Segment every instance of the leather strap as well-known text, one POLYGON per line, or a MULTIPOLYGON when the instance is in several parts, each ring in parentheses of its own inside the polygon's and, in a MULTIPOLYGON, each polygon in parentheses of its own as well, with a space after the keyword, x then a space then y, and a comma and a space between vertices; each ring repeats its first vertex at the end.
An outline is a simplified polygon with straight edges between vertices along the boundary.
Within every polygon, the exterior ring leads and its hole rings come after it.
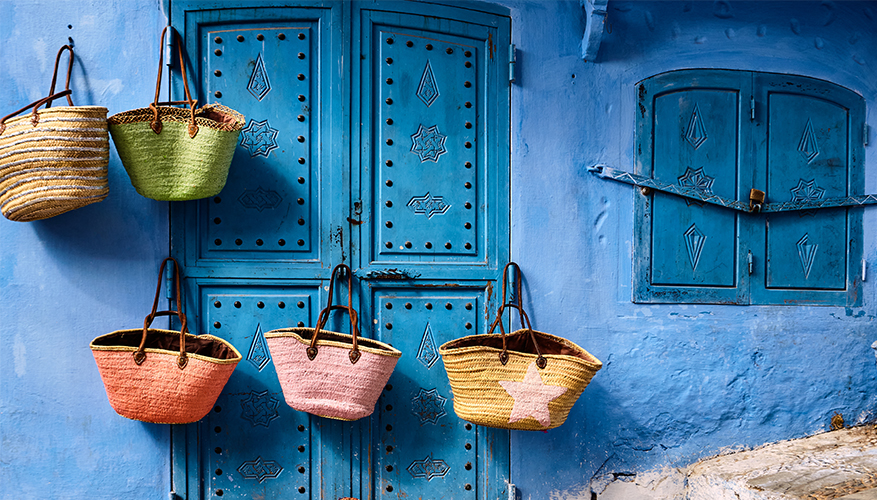
POLYGON ((70 96, 72 92, 69 87, 73 64, 74 54, 72 47, 68 45, 64 45, 59 50, 56 56, 52 80, 48 97, 45 97, 18 110, 0 119, 0 135, 4 132, 6 128, 5 121, 19 114, 32 107, 33 109, 31 120, 34 127, 39 123, 39 115, 36 110, 45 103, 47 109, 51 107, 52 102, 56 99, 66 97, 70 106, 74 106, 70 96), (64 50, 69 50, 69 56, 66 80, 65 85, 65 90, 58 93, 54 92, 57 80, 60 58, 64 50))
POLYGON ((318 354, 317 342, 320 331, 324 328, 329 316, 330 312, 336 310, 346 311, 349 316, 351 324, 352 342, 352 349, 348 354, 351 364, 355 364, 360 359, 361 354, 358 348, 358 338, 359 334, 357 313, 352 306, 352 271, 346 264, 339 264, 333 269, 329 286, 327 306, 319 314, 315 330, 310 345, 307 349, 307 355, 310 360, 314 360, 318 354), (338 272, 347 274, 348 299, 347 306, 337 305, 333 305, 334 286, 338 272))
POLYGON ((185 334, 188 333, 187 320, 185 315, 182 311, 182 306, 181 283, 179 265, 175 259, 168 257, 161 263, 156 291, 151 312, 144 320, 143 332, 140 344, 138 348, 133 354, 135 363, 139 365, 143 363, 146 358, 145 347, 149 327, 157 316, 168 316, 173 315, 178 316, 181 322, 180 337, 180 352, 177 365, 180 369, 184 369, 188 361, 185 345, 185 334), (176 305, 176 310, 172 311, 157 311, 160 294, 164 276, 165 266, 168 261, 172 261, 174 268, 174 273, 173 278, 175 286, 173 299, 176 305))
POLYGON ((502 321, 502 314, 506 307, 513 308, 518 310, 522 327, 526 326, 537 354, 536 366, 542 370, 547 364, 547 359, 543 356, 539 347, 528 316, 524 310, 522 304, 521 285, 521 272, 519 266, 514 262, 509 262, 504 268, 501 300, 505 301, 507 292, 508 274, 509 269, 513 267, 515 272, 515 281, 516 287, 514 297, 515 302, 512 302, 510 297, 509 302, 504 303, 500 308, 495 319, 490 328, 488 334, 492 334, 498 325, 501 332, 503 347, 502 351, 499 355, 499 359, 502 365, 506 364, 509 358, 506 334, 502 321))
POLYGON ((154 101, 148 106, 153 112, 153 119, 150 125, 152 129, 156 134, 160 134, 163 128, 159 114, 159 105, 166 105, 185 104, 189 106, 190 114, 190 119, 188 127, 188 131, 190 138, 194 138, 197 134, 199 129, 195 121, 195 107, 198 101, 191 98, 190 92, 187 79, 185 63, 182 50, 182 40, 177 31, 172 26, 166 26, 162 31, 160 39, 159 64, 154 101), (178 57, 181 70, 184 87, 185 101, 175 101, 159 102, 159 97, 163 64, 164 46, 165 35, 169 27, 172 30, 177 47, 178 57))

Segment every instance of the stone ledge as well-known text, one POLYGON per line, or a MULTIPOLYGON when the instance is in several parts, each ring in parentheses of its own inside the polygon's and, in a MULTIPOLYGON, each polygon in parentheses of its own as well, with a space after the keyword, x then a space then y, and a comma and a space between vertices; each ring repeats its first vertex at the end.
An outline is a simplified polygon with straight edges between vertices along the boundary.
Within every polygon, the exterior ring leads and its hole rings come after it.
POLYGON ((734 453, 698 462, 688 468, 688 500, 877 500, 877 427, 869 425, 825 433, 806 438, 770 444, 754 450, 734 453))

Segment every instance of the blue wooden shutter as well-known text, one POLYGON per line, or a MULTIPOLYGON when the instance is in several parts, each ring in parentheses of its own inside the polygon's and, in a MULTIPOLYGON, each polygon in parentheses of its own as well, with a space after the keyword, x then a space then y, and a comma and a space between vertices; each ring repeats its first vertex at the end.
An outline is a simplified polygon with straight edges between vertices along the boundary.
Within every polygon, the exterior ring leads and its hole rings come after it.
POLYGON ((510 41, 508 17, 442 7, 411 4, 407 9, 417 15, 389 11, 380 2, 358 12, 362 20, 360 58, 361 91, 354 105, 361 111, 359 190, 363 224, 354 228, 354 247, 362 249, 355 257, 363 280, 366 320, 375 325, 375 335, 404 352, 377 407, 371 439, 373 492, 367 498, 425 498, 486 499, 503 495, 508 475, 508 432, 474 426, 457 418, 452 409, 452 396, 437 348, 443 343, 461 336, 485 332, 485 322, 497 305, 492 289, 508 256, 508 48, 510 41))
MULTIPOLYGON (((755 79, 761 113, 755 122, 768 137, 760 144, 758 177, 769 202, 808 201, 862 193, 861 144, 864 102, 857 94, 827 82, 785 75, 757 74, 755 79)), ((861 267, 862 237, 861 209, 834 208, 797 212, 767 214, 761 222, 753 247, 764 253, 759 276, 753 276, 753 300, 759 303, 789 303, 850 305, 856 302, 855 289, 861 267)))
MULTIPOLYGON (((690 187, 731 199, 741 199, 752 173, 747 170, 749 156, 748 139, 741 124, 747 117, 743 107, 748 101, 749 73, 724 71, 720 72, 679 72, 654 77, 639 84, 638 140, 637 145, 637 173, 682 186, 690 187)), ((733 211, 661 193, 646 196, 638 192, 636 196, 637 235, 635 300, 641 302, 713 302, 746 303, 746 276, 741 272, 740 215, 733 211)))

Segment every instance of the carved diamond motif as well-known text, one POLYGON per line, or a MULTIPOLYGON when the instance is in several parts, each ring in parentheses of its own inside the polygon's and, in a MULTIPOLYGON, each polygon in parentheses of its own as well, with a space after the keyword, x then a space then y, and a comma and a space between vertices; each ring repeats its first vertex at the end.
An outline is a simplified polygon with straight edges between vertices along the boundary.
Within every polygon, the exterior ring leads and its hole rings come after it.
POLYGON ((439 95, 439 91, 437 85, 429 60, 428 59, 416 92, 417 97, 428 107, 436 100, 439 95))
MULTIPOLYGON (((704 193, 709 194, 713 194, 712 187, 715 179, 704 174, 703 168, 699 168, 694 170, 687 166, 686 172, 682 176, 678 177, 678 184, 683 187, 689 188, 704 193)), ((703 202, 698 201, 685 198, 686 203, 689 207, 692 203, 703 207, 703 202)))
POLYGON ((267 157, 269 153, 278 147, 275 139, 278 133, 278 130, 271 128, 267 120, 257 121, 251 119, 249 123, 241 132, 241 140, 240 145, 249 151, 251 157, 259 156, 263 156, 267 157))
POLYGON ((806 160, 809 165, 819 154, 819 149, 813 129, 812 122, 809 118, 808 120, 798 146, 798 150, 806 160))
POLYGON ((270 190, 266 190, 259 186, 257 189, 246 189, 237 200, 246 208, 257 209, 260 213, 265 209, 272 209, 277 207, 283 201, 281 196, 276 191, 270 190))
POLYGON ((444 203, 442 196, 433 197, 429 192, 427 194, 421 197, 414 197, 408 202, 407 206, 412 209, 415 214, 425 214, 429 220, 435 215, 445 214, 451 205, 444 203))
POLYGON ((246 479, 257 479, 261 483, 270 478, 277 478, 284 468, 275 461, 263 461, 260 456, 254 460, 245 462, 236 470, 246 479))
POLYGON ((693 270, 696 270, 705 241, 706 237, 693 223, 684 234, 684 238, 690 261, 693 270))
POLYGON ((263 334, 259 323, 257 328, 247 356, 247 360, 260 371, 261 371, 270 360, 270 354, 263 334))
POLYGON ((707 139, 708 137, 697 103, 690 118, 685 137, 688 142, 697 150, 707 139))
POLYGON ((807 232, 796 244, 799 257, 802 265, 802 269, 805 275, 805 279, 808 279, 815 257, 819 245, 813 245, 809 244, 809 234, 807 232))
POLYGON ((412 462, 407 469, 413 478, 426 478, 428 481, 436 477, 443 477, 449 472, 450 468, 443 460, 432 458, 432 454, 431 454, 422 460, 417 460, 412 462))
POLYGON ((271 89, 266 69, 260 52, 257 57, 254 69, 246 89, 260 102, 271 89))
POLYGON ((439 357, 437 348, 430 325, 428 322, 427 324, 418 350, 416 358, 427 367, 427 369, 431 368, 439 357))
POLYGON ((437 423, 438 419, 447 414, 444 408, 447 399, 438 394, 437 389, 427 390, 421 388, 418 394, 412 400, 412 413, 420 418, 421 424, 428 422, 433 424, 437 423))
POLYGON ((437 162, 439 156, 447 152, 444 145, 447 136, 440 133, 436 125, 426 128, 421 123, 417 132, 411 136, 412 140, 412 146, 410 151, 418 155, 422 163, 430 159, 430 161, 437 162))
POLYGON ((268 390, 260 392, 252 391, 246 398, 241 401, 242 412, 241 417, 251 423, 253 427, 260 425, 268 428, 271 421, 279 417, 277 409, 279 404, 279 400, 269 396, 268 390))

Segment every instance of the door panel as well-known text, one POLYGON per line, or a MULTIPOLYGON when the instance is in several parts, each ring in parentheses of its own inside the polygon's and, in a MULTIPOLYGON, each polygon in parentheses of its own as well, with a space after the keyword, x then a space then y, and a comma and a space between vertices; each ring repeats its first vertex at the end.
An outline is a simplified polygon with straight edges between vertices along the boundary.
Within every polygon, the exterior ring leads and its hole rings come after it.
POLYGON ((274 23, 266 24, 220 25, 206 30, 207 56, 206 68, 207 92, 213 102, 227 104, 246 116, 246 125, 242 132, 225 189, 218 196, 199 201, 199 212, 204 214, 199 245, 201 258, 270 259, 316 259, 319 251, 319 193, 315 188, 320 178, 317 142, 320 136, 311 132, 319 127, 319 113, 311 113, 314 90, 320 86, 320 74, 312 70, 312 62, 319 58, 320 49, 313 22, 299 21, 293 26, 278 26, 274 23))
POLYGON ((231 342, 243 356, 211 412, 199 424, 203 469, 200 474, 206 482, 205 489, 208 496, 278 499, 306 493, 311 488, 312 476, 320 477, 320 471, 311 469, 312 448, 320 439, 312 434, 311 417, 286 405, 263 333, 273 329, 311 324, 317 313, 320 283, 313 283, 308 286, 233 286, 205 284, 199 287, 200 314, 196 318, 206 330, 231 342))
POLYGON ((379 69, 374 86, 378 91, 373 108, 379 111, 374 122, 379 139, 377 170, 373 171, 375 199, 373 213, 380 214, 376 226, 375 253, 380 260, 403 261, 430 256, 476 256, 478 252, 478 193, 484 189, 478 177, 479 164, 476 143, 478 97, 478 47, 470 40, 425 31, 376 26, 375 38, 380 41, 379 69))
POLYGON ((396 266, 420 278, 457 279, 480 268, 479 279, 495 279, 499 255, 507 255, 508 212, 502 208, 508 206, 508 137, 504 123, 508 123, 508 19, 470 12, 464 16, 469 22, 452 20, 461 13, 448 7, 411 5, 424 15, 413 15, 379 10, 384 5, 398 8, 398 3, 388 2, 358 13, 361 20, 361 92, 355 105, 361 113, 360 199, 364 208, 363 225, 353 229, 356 244, 367 251, 360 254, 361 266, 376 275, 396 266))
POLYGON ((436 290, 403 288, 375 288, 373 292, 374 310, 377 314, 379 338, 404 352, 382 396, 377 413, 376 475, 379 481, 375 491, 383 497, 405 496, 411 498, 479 498, 477 490, 478 453, 480 441, 486 442, 487 431, 456 418, 452 409, 452 394, 437 347, 452 339, 481 332, 483 316, 480 312, 485 302, 485 289, 436 290))

